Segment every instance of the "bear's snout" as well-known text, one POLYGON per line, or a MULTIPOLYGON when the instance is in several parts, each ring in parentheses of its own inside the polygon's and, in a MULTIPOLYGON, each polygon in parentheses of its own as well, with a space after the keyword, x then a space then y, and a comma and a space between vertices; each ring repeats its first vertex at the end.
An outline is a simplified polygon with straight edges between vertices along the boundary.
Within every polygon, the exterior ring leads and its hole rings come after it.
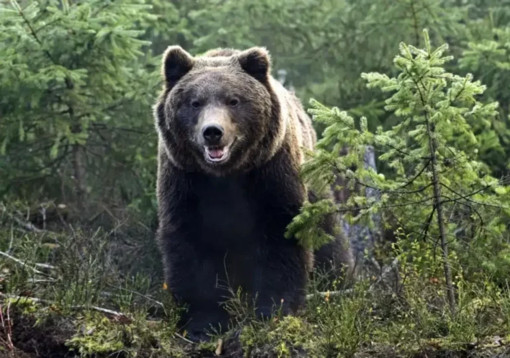
POLYGON ((208 105, 201 113, 197 124, 195 128, 196 141, 203 151, 205 161, 209 164, 216 165, 225 163, 229 160, 232 148, 237 136, 237 131, 229 112, 223 106, 208 105))

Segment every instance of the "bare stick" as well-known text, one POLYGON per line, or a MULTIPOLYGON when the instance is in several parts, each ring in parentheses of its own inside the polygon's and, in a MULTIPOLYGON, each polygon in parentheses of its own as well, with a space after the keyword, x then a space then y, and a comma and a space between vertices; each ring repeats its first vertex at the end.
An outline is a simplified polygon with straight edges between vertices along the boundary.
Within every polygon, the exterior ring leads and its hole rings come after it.
POLYGON ((25 222, 20 219, 14 215, 13 215, 9 213, 4 205, 2 205, 1 208, 2 212, 7 215, 8 218, 15 222, 20 226, 27 231, 36 232, 40 233, 45 231, 38 228, 31 223, 29 222, 25 222))
MULTIPOLYGON (((123 313, 109 309, 97 306, 77 305, 73 305, 68 308, 75 310, 84 310, 89 309, 110 315, 119 318, 125 318, 130 320, 130 317, 123 313)), ((0 297, 16 300, 21 300, 23 299, 30 300, 37 303, 50 304, 55 304, 55 302, 48 300, 38 298, 34 297, 23 296, 7 295, 0 292, 0 297)))
POLYGON ((8 258, 24 267, 28 268, 29 269, 35 273, 38 274, 47 276, 48 275, 41 271, 40 271, 33 267, 27 264, 23 261, 2 251, 0 251, 0 255, 8 258))
MULTIPOLYGON (((330 297, 341 296, 350 294, 354 292, 353 289, 347 289, 345 290, 329 291, 321 292, 317 292, 306 295, 306 300, 312 299, 316 297, 324 297, 322 298, 330 297)), ((399 261, 398 262, 398 258, 395 258, 390 265, 386 266, 383 270, 380 276, 376 281, 372 283, 368 289, 368 292, 373 292, 375 289, 375 287, 379 282, 384 281, 397 266, 399 261)))
POLYGON ((121 287, 113 285, 107 285, 109 286, 116 289, 123 290, 130 293, 137 295, 149 301, 154 303, 159 306, 164 308, 164 304, 162 302, 158 301, 151 297, 147 295, 145 295, 136 291, 121 287))
POLYGON ((194 344, 195 342, 192 341, 186 338, 178 333, 174 332, 174 336, 175 336, 183 340, 188 343, 194 344))

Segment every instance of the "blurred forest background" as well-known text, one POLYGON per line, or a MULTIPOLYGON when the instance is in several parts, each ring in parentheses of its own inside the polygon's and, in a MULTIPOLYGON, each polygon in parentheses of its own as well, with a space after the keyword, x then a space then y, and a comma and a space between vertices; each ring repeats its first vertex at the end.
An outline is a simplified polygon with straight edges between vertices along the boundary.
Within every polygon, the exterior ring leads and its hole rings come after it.
MULTIPOLYGON (((409 285, 396 291, 387 283, 384 307, 378 306, 370 296, 376 287, 363 281, 338 301, 311 290, 309 311, 303 319, 288 318, 262 323, 239 319, 246 327, 240 339, 246 356, 295 356, 309 352, 310 356, 353 356, 363 351, 374 356, 406 356, 441 349, 454 352, 472 349, 505 350, 510 339, 510 261, 508 192, 507 187, 510 164, 510 0, 161 0, 0 0, 0 270, 0 289, 3 317, 14 314, 13 325, 2 319, 0 330, 0 353, 47 357, 82 356, 199 356, 221 352, 219 345, 186 348, 186 338, 175 332, 176 308, 165 299, 160 258, 153 237, 156 221, 155 185, 157 140, 151 109, 161 87, 160 70, 161 54, 168 45, 178 44, 195 56, 216 47, 240 48, 265 45, 273 57, 273 75, 295 92, 307 108, 312 98, 328 107, 337 106, 356 119, 365 117, 369 131, 392 131, 413 108, 401 108, 400 114, 388 109, 388 94, 369 88, 361 73, 376 72, 392 77, 401 72, 394 62, 401 41, 423 49, 426 44, 421 30, 427 29, 434 47, 448 42, 453 60, 441 64, 446 72, 463 77, 469 73, 487 87, 476 92, 479 103, 500 103, 491 114, 468 123, 478 167, 473 170, 497 181, 496 199, 479 210, 446 219, 456 223, 451 241, 457 309, 450 313, 442 290, 441 251, 437 242, 413 238, 413 225, 406 226, 406 214, 430 223, 436 209, 386 213, 382 207, 378 212, 390 225, 371 256, 381 270, 374 274, 376 282, 384 282, 397 254, 400 274, 410 268, 417 276, 398 279, 409 285), (457 234, 468 221, 472 236, 457 234), (310 330, 319 330, 321 339, 309 335, 310 330), (114 309, 113 314, 90 307, 114 309)), ((395 163, 377 163, 379 172, 390 177, 395 163)), ((331 122, 318 120, 316 127, 320 134, 331 122)), ((465 151, 464 144, 459 139, 454 148, 465 151)), ((314 114, 325 114, 316 102, 314 114)), ((473 113, 481 107, 471 99, 473 113)), ((333 110, 330 116, 346 119, 333 110)), ((376 158, 384 153, 376 148, 376 158)))

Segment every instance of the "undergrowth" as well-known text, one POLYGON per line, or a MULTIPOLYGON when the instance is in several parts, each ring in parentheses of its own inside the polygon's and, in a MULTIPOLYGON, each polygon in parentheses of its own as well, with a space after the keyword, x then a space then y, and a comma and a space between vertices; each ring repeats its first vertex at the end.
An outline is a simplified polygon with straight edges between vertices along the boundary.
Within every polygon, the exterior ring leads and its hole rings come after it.
POLYGON ((17 207, 4 207, 1 217, 0 250, 4 254, 0 262, 0 287, 3 322, 0 332, 0 343, 4 352, 10 352, 7 342, 11 339, 15 352, 21 349, 30 356, 37 357, 22 340, 31 335, 39 340, 37 348, 42 352, 45 342, 51 342, 53 352, 60 350, 69 356, 86 357, 203 357, 207 356, 286 357, 410 357, 429 352, 447 352, 453 357, 458 352, 472 351, 486 357, 487 352, 504 352, 510 341, 510 294, 507 286, 481 273, 465 277, 457 257, 452 253, 451 259, 456 277, 458 310, 452 315, 444 294, 441 267, 430 245, 401 236, 385 250, 397 264, 394 271, 399 273, 389 284, 383 274, 375 272, 349 289, 332 284, 329 291, 318 291, 316 287, 324 287, 324 277, 317 273, 311 280, 306 308, 296 316, 277 315, 265 320, 256 319, 253 302, 247 302, 241 292, 232 292, 232 298, 225 302, 225 307, 234 317, 229 331, 221 336, 212 330, 210 343, 191 344, 176 324, 181 308, 174 305, 162 284, 162 276, 143 266, 126 271, 126 262, 143 262, 153 251, 147 246, 154 245, 149 231, 143 239, 129 237, 130 229, 124 228, 123 234, 102 230, 88 231, 85 226, 28 230, 17 207), (136 245, 139 239, 148 247, 134 252, 129 245, 136 245), (113 253, 125 253, 119 257, 113 253), (8 313, 11 321, 5 321, 8 313))

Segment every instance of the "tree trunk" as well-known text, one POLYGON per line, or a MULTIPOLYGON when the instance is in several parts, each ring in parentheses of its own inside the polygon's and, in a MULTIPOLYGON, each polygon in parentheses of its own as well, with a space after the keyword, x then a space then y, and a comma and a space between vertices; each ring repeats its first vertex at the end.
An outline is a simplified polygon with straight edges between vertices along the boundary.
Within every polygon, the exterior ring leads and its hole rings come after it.
POLYGON ((434 205, 436 209, 442 254, 445 277, 446 285, 446 291, 449 305, 452 313, 455 313, 456 309, 456 301, 452 277, 451 268, 449 261, 449 255, 447 239, 447 235, 445 229, 441 196, 440 183, 437 165, 437 144, 434 135, 434 129, 427 116, 426 118, 427 122, 427 131, 429 139, 429 144, 431 155, 432 175, 434 194, 434 205))
POLYGON ((75 185, 75 195, 77 206, 80 211, 84 209, 86 189, 85 180, 85 164, 84 162, 85 158, 83 145, 75 144, 73 148, 73 166, 75 185))

